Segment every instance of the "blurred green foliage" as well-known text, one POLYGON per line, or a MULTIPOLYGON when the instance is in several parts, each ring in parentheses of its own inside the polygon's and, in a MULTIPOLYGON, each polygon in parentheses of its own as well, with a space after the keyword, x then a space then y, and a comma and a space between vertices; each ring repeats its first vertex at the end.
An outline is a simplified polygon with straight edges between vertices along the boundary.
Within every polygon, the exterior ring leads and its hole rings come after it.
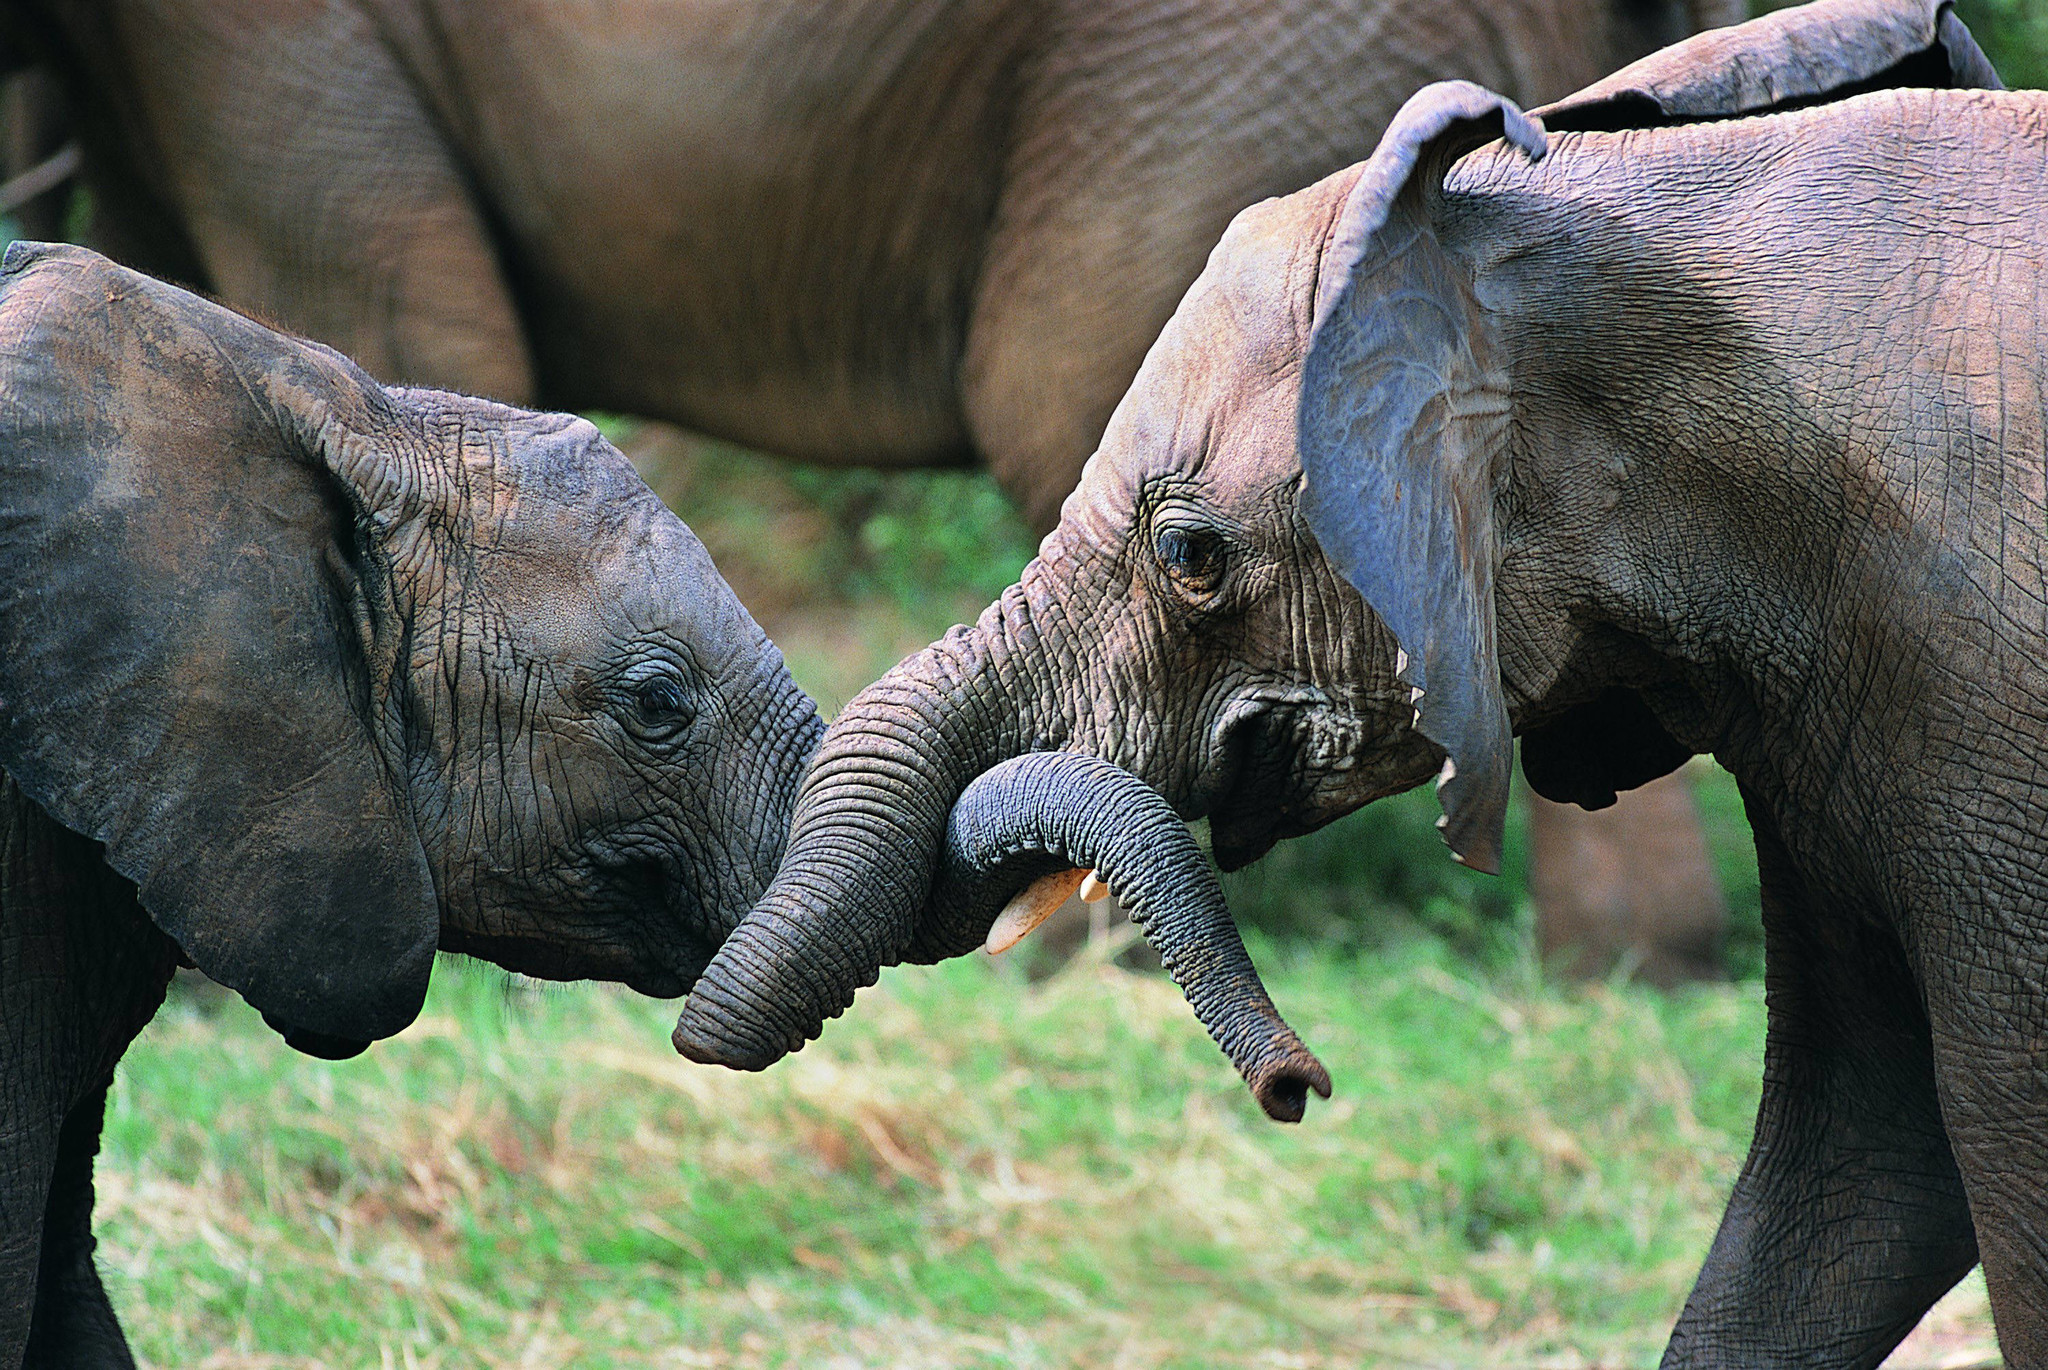
POLYGON ((612 415, 593 415, 593 420, 631 456, 650 484, 704 538, 721 567, 759 614, 798 604, 849 603, 880 598, 905 611, 934 610, 943 618, 965 602, 986 603, 1014 581, 1034 552, 1036 543, 992 479, 981 471, 830 468, 772 458, 726 443, 612 415))
MULTIPOLYGON (((1965 22, 2010 89, 2039 89, 2048 84, 2048 0, 1956 0, 1955 12, 1965 22)), ((1752 16, 1790 7, 1797 0, 1749 0, 1752 16)))
MULTIPOLYGON (((1366 807, 1309 836, 1281 844, 1258 863, 1224 878, 1233 911, 1242 922, 1278 937, 1360 954, 1416 937, 1437 940, 1478 965, 1499 969, 1526 955, 1531 930, 1524 809, 1519 802, 1511 809, 1502 874, 1498 878, 1477 873, 1451 860, 1434 826, 1440 811, 1432 788, 1424 786, 1366 807)), ((1710 857, 1731 910, 1724 965, 1737 980, 1760 977, 1763 967, 1759 888, 1753 841, 1734 778, 1717 766, 1700 762, 1689 771, 1710 857)))
POLYGON ((2010 88, 2039 89, 2048 84, 2048 0, 1957 0, 1956 13, 1968 26, 2010 88))
POLYGON ((1424 786, 1368 806, 1308 836, 1281 843, 1257 863, 1223 878, 1233 913, 1241 923, 1288 940, 1310 942, 1344 952, 1371 952, 1418 936, 1441 941, 1462 956, 1493 967, 1512 963, 1528 944, 1526 826, 1520 805, 1512 809, 1501 877, 1482 875, 1452 861, 1434 825, 1440 812, 1432 786, 1424 786))

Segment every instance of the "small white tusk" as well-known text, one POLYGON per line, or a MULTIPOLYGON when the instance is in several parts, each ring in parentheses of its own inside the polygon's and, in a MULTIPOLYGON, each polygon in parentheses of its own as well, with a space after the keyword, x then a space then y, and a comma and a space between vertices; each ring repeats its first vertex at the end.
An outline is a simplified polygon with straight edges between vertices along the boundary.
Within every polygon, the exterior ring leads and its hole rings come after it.
POLYGON ((1034 881, 1008 903, 992 924, 984 943, 984 949, 992 955, 1001 954, 1015 945, 1042 923, 1068 898, 1090 873, 1074 869, 1049 874, 1034 881))
POLYGON ((1083 879, 1078 890, 1078 898, 1085 903, 1095 903, 1109 896, 1110 890, 1095 871, 1090 870, 1083 879))
POLYGON ((1395 669, 1397 674, 1405 672, 1409 663, 1409 659, 1404 649, 1397 647, 1395 669))
POLYGON ((1411 687, 1410 694, 1410 699, 1411 705, 1418 703, 1420 699, 1424 696, 1425 692, 1421 687, 1411 687))
POLYGON ((1436 780, 1436 789, 1441 790, 1445 784, 1454 779, 1457 773, 1454 759, 1447 755, 1443 766, 1436 780))

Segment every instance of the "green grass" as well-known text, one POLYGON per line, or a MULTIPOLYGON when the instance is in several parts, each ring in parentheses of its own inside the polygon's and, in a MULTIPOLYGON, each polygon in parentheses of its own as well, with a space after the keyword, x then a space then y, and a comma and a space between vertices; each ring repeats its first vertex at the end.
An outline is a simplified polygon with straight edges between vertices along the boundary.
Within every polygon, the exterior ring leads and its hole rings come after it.
POLYGON ((352 1063, 296 1057, 235 1000, 209 1015, 178 998, 128 1055, 112 1102, 101 1179, 102 1266, 140 1354, 152 1365, 1009 1366, 1639 1365, 1652 1362, 1699 1261, 1747 1138, 1758 1080, 1761 1007, 1753 987, 1714 987, 1667 998, 1623 987, 1547 990, 1522 963, 1482 976, 1429 940, 1405 939, 1367 957, 1261 944, 1276 999, 1334 1072, 1338 1095, 1294 1129, 1266 1122, 1167 980, 1120 971, 1096 953, 1038 985, 984 957, 889 973, 821 1042, 758 1077, 687 1065, 666 1046, 672 1007, 600 988, 515 989, 494 971, 445 961, 421 1023, 352 1063))

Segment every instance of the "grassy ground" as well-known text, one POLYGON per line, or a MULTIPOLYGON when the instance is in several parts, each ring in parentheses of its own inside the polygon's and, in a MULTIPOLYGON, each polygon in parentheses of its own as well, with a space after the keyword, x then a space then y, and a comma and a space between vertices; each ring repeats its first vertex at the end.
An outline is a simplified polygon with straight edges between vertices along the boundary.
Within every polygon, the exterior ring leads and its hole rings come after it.
POLYGON ((1696 1267, 1745 1140, 1757 1087, 1760 1004, 1752 989, 1723 986, 1665 998, 1629 989, 1545 990, 1524 969, 1480 977, 1436 944, 1416 939, 1360 959, 1262 946, 1278 1001, 1337 1076, 1337 1097, 1291 1130, 1265 1121, 1167 980, 1118 970, 1098 952, 1037 985, 987 957, 891 974, 817 1045, 757 1078, 682 1064, 665 1043, 672 1008, 596 987, 517 990, 495 972, 446 961, 420 1024, 353 1063, 296 1057, 234 1000, 208 1013, 174 1003, 129 1055, 110 1112, 101 1193, 102 1263, 141 1355, 157 1365, 1309 1366, 1375 1364, 1637 1365, 1651 1363, 1696 1267))

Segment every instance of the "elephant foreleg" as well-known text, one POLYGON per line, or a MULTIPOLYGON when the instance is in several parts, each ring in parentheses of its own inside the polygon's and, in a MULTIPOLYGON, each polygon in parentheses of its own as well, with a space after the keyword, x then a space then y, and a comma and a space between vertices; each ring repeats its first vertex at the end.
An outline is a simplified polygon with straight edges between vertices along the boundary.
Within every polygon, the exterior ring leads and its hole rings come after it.
POLYGON ((122 1052, 161 1004, 177 949, 142 913, 131 885, 103 865, 97 845, 52 823, 0 773, 0 1370, 20 1365, 128 1365, 127 1353, 92 1264, 92 1172, 108 1084, 122 1052))
POLYGON ((1876 1367, 1930 1307, 1977 1259, 1975 1232, 1937 1098, 1930 1030, 1902 948, 1890 929, 1840 908, 1816 908, 1766 823, 1756 823, 1767 939, 1769 1017, 1763 1091, 1753 1146, 1708 1257, 1665 1354, 1664 1367, 1876 1367))
POLYGON ((2048 966, 2042 965, 2043 932, 2020 919, 1987 918, 1961 936, 1973 945, 1934 948, 1929 956, 1927 995, 1945 1117, 1975 1221, 1988 1292, 2005 1364, 2012 1367, 2048 1367, 2048 1188, 2048 1043, 2048 966), (1986 933, 1983 924, 1996 924, 1999 933, 1986 933))
POLYGON ((92 1229, 93 1165, 98 1151, 108 1085, 103 1084, 72 1108, 62 1127, 43 1223, 40 1262, 35 1287, 34 1311, 23 1364, 26 1370, 133 1370, 134 1362, 96 1269, 92 1229))
POLYGON ((47 1199, 50 1162, 56 1147, 55 1129, 38 1125, 39 1120, 8 1119, 10 1124, 26 1120, 26 1126, 10 1126, 0 1136, 0 1368, 18 1366, 26 1352, 35 1305, 39 1270, 44 1207, 47 1199))

